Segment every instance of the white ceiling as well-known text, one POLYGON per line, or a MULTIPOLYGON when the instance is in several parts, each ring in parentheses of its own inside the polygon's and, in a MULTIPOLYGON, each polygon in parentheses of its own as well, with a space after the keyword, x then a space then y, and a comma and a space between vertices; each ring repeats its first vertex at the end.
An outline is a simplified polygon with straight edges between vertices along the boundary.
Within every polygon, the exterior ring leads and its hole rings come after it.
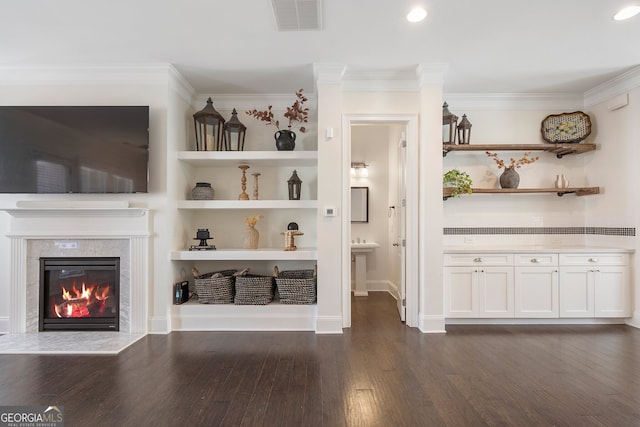
POLYGON ((408 72, 420 64, 446 63, 445 93, 494 93, 583 92, 640 64, 640 15, 623 22, 612 21, 612 15, 623 6, 638 0, 322 0, 322 30, 278 32, 270 0, 122 0, 100 1, 74 0, 21 0, 3 2, 0 12, 0 67, 68 65, 123 65, 172 63, 199 93, 239 94, 288 93, 304 87, 308 93, 314 92, 313 63, 339 63, 358 70, 366 69, 408 72), (426 20, 417 24, 409 24, 404 17, 414 4, 422 4, 430 13, 426 20))

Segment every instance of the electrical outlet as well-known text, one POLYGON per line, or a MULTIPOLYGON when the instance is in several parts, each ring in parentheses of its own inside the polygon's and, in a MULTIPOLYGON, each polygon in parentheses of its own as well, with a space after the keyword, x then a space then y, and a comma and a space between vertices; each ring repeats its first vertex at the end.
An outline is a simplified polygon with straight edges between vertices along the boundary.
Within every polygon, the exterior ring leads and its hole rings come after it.
POLYGON ((474 240, 473 237, 467 236, 465 236, 464 239, 464 243, 467 244, 472 244, 474 240))

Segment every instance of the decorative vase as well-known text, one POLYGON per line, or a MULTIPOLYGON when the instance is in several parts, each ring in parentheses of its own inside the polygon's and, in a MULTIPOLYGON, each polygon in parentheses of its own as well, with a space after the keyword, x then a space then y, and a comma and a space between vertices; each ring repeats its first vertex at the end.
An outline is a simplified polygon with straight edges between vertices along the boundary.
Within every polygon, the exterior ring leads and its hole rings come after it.
POLYGON ((243 248, 248 249, 257 249, 259 242, 259 231, 252 227, 248 227, 245 231, 244 237, 243 248))
POLYGON ((204 182, 197 182, 195 187, 191 190, 191 196, 193 200, 211 200, 214 198, 215 192, 210 183, 204 182))
POLYGON ((520 179, 519 175, 515 169, 516 168, 505 168, 505 169, 501 176, 499 180, 501 188, 509 188, 514 189, 518 188, 519 183, 520 179))
POLYGON ((557 188, 562 188, 563 184, 562 180, 560 175, 556 175, 556 178, 554 184, 556 189, 557 188))
POLYGON ((567 178, 563 173, 561 176, 562 184, 562 188, 569 188, 569 182, 567 178))
POLYGON ((282 151, 292 151, 295 147, 295 143, 296 135, 293 131, 287 130, 279 130, 274 135, 276 142, 276 146, 277 150, 282 151))

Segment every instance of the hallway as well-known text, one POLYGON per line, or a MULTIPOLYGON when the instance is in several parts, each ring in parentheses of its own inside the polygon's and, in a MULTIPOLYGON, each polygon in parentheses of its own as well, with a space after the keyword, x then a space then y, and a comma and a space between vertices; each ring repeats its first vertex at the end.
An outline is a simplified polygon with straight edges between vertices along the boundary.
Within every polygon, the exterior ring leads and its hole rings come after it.
POLYGON ((353 327, 342 335, 318 335, 306 332, 175 332, 169 335, 149 335, 116 356, 84 356, 0 355, 0 405, 62 405, 68 426, 385 426, 472 426, 495 425, 534 426, 640 426, 640 330, 625 326, 450 326, 446 335, 426 335, 403 325, 398 319, 395 302, 387 293, 373 292, 367 297, 353 299, 353 327))

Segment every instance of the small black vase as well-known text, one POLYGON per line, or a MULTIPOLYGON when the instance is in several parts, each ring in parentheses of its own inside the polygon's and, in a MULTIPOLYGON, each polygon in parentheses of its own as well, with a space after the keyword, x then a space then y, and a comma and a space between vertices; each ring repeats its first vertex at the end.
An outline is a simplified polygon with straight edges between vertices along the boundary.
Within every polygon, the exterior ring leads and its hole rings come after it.
POLYGON ((295 143, 296 135, 293 131, 287 130, 280 130, 275 133, 276 145, 277 150, 282 151, 292 151, 295 147, 295 143))

